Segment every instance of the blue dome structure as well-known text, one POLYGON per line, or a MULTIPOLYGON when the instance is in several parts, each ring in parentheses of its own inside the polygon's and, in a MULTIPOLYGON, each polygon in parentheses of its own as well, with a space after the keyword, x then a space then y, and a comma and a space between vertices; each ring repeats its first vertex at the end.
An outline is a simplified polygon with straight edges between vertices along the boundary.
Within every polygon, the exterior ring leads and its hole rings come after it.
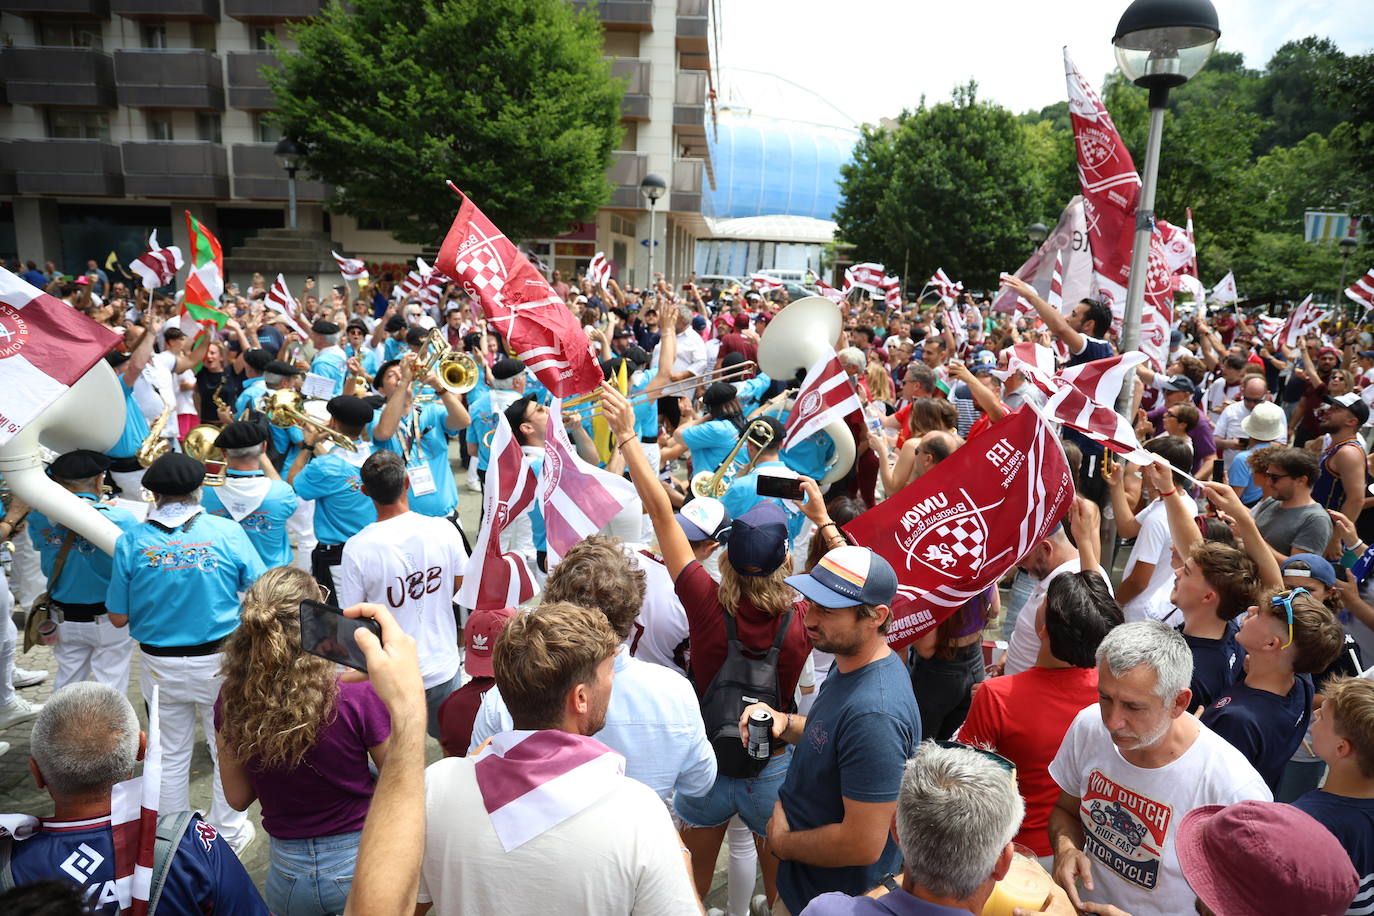
POLYGON ((707 190, 703 204, 703 214, 718 219, 761 216, 790 215, 830 220, 839 202, 840 166, 849 161, 860 134, 857 130, 753 115, 746 110, 721 108, 715 128, 707 131, 715 173, 714 187, 707 190))

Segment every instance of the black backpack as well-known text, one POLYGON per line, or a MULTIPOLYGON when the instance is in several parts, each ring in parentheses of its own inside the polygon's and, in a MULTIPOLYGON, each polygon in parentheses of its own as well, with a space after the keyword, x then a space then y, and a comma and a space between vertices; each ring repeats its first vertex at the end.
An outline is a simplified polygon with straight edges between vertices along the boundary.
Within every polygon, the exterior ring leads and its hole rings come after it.
POLYGON ((739 721, 746 707, 759 701, 774 709, 781 709, 782 701, 778 673, 778 658, 789 628, 793 610, 789 609, 781 618, 775 639, 763 659, 749 659, 739 639, 734 616, 725 611, 727 638, 726 658, 703 695, 701 709, 707 736, 715 753, 719 775, 737 778, 750 778, 758 775, 769 761, 750 758, 740 736, 739 721))

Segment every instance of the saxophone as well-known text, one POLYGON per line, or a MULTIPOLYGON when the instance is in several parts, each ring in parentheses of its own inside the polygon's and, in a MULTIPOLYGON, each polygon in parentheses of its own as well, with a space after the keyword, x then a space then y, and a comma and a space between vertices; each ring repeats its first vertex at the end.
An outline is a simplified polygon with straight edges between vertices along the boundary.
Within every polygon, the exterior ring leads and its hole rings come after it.
POLYGON ((149 434, 140 445, 136 453, 136 458, 142 467, 147 468, 170 450, 170 444, 160 436, 170 416, 172 405, 166 405, 163 411, 151 426, 149 434))
POLYGON ((230 411, 230 406, 221 398, 221 393, 225 383, 221 381, 215 390, 212 395, 212 401, 218 410, 230 411))

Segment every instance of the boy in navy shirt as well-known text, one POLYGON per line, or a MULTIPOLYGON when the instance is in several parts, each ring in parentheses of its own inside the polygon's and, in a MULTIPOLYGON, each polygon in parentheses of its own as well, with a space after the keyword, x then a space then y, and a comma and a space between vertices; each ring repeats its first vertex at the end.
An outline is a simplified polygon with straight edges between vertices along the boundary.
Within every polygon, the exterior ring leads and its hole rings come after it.
POLYGON ((1284 768, 1306 733, 1314 691, 1311 675, 1327 668, 1343 647, 1344 632, 1332 613, 1305 589, 1299 588, 1265 592, 1246 614, 1236 638, 1246 653, 1244 677, 1203 713, 1200 720, 1243 753, 1272 789, 1276 788, 1284 768))
POLYGON ((1313 749, 1329 768, 1325 786, 1301 796, 1294 805, 1321 823, 1336 836, 1350 857, 1360 880, 1359 891, 1348 911, 1352 913, 1369 912, 1374 901, 1374 681, 1343 676, 1330 682, 1324 688, 1325 702, 1314 712, 1311 732, 1313 749))

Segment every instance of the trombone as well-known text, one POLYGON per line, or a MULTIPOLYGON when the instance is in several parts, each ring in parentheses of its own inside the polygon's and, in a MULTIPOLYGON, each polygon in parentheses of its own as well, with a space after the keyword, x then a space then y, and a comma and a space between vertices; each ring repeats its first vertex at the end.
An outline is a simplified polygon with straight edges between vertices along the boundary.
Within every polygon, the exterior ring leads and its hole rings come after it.
MULTIPOLYGON (((731 382, 756 367, 753 361, 744 361, 733 366, 716 369, 688 378, 665 384, 662 388, 652 392, 642 391, 629 398, 632 407, 641 406, 649 401, 667 397, 674 397, 687 394, 702 386, 708 386, 716 382, 731 382)), ((573 414, 579 423, 599 413, 600 391, 594 390, 570 399, 561 406, 564 414, 573 414)))
POLYGON ((723 497, 737 475, 750 473, 757 462, 759 455, 772 444, 774 436, 772 425, 757 419, 750 423, 740 435, 732 449, 714 473, 704 470, 694 475, 689 483, 694 496, 718 498, 723 497), (757 453, 743 468, 737 471, 734 465, 735 458, 747 442, 755 446, 757 453))
POLYGON ((270 423, 280 428, 288 428, 292 426, 308 427, 323 433, 326 437, 337 446, 354 452, 358 449, 350 438, 338 431, 330 428, 323 422, 305 413, 305 399, 302 394, 291 389, 284 388, 270 391, 264 396, 259 405, 259 409, 267 415, 270 423))

